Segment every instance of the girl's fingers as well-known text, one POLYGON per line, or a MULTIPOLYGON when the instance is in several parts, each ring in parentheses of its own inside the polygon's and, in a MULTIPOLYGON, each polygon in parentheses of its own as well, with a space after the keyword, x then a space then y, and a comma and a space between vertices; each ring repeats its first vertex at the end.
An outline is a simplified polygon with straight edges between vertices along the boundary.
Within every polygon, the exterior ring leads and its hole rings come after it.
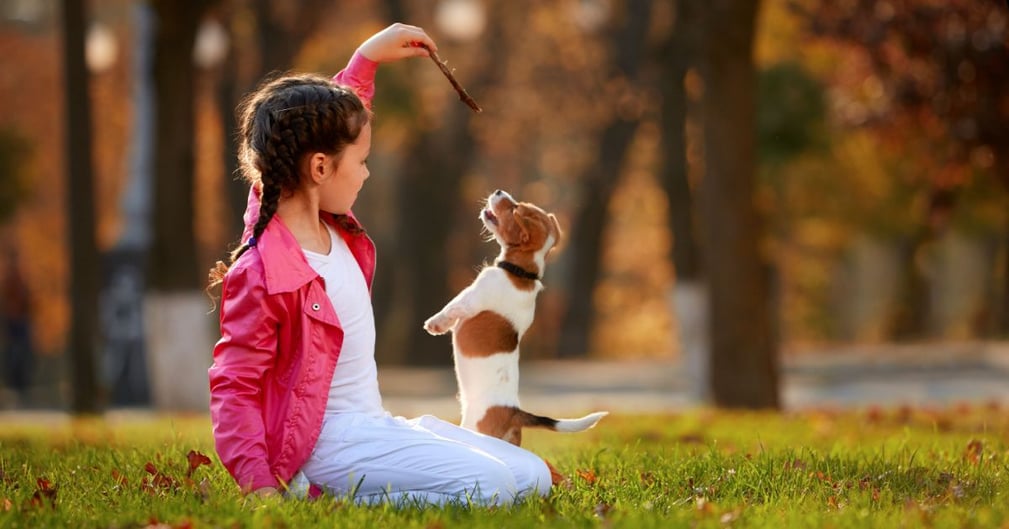
POLYGON ((410 39, 410 43, 422 43, 433 50, 437 51, 437 46, 431 37, 421 28, 413 26, 405 26, 406 34, 405 36, 410 39))

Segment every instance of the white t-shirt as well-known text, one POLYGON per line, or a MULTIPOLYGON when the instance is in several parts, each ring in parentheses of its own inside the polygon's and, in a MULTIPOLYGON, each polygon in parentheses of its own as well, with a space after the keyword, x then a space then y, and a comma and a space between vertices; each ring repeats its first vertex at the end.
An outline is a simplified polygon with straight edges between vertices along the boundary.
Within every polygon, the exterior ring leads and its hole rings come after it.
POLYGON ((365 277, 344 239, 327 223, 332 243, 329 256, 302 249, 310 266, 324 279, 327 293, 344 333, 344 339, 330 388, 326 411, 326 415, 346 412, 354 412, 377 416, 385 415, 379 390, 374 352, 375 346, 375 327, 373 309, 365 277))

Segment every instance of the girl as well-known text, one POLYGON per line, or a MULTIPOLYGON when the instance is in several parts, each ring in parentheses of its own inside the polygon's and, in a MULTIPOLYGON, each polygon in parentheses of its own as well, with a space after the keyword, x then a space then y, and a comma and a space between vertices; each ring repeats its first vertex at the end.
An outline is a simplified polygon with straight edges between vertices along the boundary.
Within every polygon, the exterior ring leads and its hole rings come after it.
POLYGON ((299 496, 327 491, 367 502, 408 500, 436 504, 452 501, 470 501, 489 505, 508 504, 527 494, 547 495, 552 477, 543 459, 503 441, 466 430, 428 415, 411 421, 392 416, 383 409, 378 387, 374 354, 375 330, 370 296, 376 249, 350 210, 369 172, 366 162, 371 142, 370 103, 377 64, 426 54, 437 46, 421 28, 394 23, 362 43, 346 67, 332 81, 310 75, 284 76, 262 85, 243 102, 240 134, 242 171, 251 184, 242 245, 233 253, 230 268, 219 262, 211 274, 211 285, 222 283, 219 340, 209 372, 212 422, 217 451, 225 466, 243 490, 266 496, 284 490, 299 496))

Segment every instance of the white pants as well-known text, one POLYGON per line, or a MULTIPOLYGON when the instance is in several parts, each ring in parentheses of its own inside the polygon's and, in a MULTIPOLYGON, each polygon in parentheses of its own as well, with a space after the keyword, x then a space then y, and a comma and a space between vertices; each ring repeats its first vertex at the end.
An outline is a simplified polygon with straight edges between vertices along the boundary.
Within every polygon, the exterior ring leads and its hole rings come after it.
POLYGON ((502 440, 467 430, 429 415, 410 420, 389 415, 377 417, 351 413, 326 416, 316 447, 291 484, 292 493, 303 496, 310 482, 337 496, 351 496, 357 501, 372 503, 440 504, 451 502, 497 505, 510 504, 528 494, 548 495, 551 485, 551 474, 544 461, 532 453, 502 440))

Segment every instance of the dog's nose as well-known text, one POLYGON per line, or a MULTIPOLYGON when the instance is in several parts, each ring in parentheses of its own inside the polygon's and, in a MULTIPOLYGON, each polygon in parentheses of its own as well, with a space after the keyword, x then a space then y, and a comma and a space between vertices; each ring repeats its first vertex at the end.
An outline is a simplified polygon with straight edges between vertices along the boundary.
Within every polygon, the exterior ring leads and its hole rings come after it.
POLYGON ((496 196, 500 196, 504 194, 505 193, 501 190, 499 189, 494 192, 495 197, 496 196))

